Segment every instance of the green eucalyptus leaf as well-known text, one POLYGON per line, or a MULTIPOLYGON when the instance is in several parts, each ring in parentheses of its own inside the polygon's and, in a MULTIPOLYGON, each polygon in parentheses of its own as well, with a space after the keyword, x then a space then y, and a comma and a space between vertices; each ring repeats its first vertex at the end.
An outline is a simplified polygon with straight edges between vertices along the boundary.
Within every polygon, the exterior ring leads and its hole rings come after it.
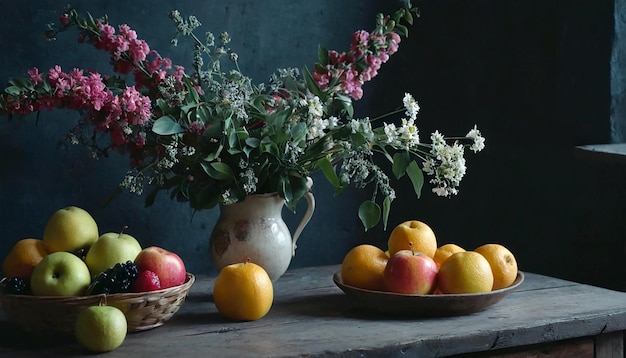
POLYGON ((296 141, 300 140, 306 136, 307 132, 308 129, 306 124, 302 122, 298 122, 296 125, 291 128, 290 133, 291 137, 296 141))
POLYGON ((318 47, 318 57, 319 63, 323 66, 325 66, 329 64, 329 52, 324 46, 320 44, 318 47))
POLYGON ((387 230, 388 219, 390 212, 392 200, 389 196, 386 196, 383 201, 383 230, 387 230))
POLYGON ((20 87, 26 89, 33 90, 34 88, 32 83, 29 79, 21 77, 14 77, 9 79, 8 83, 14 86, 20 87))
POLYGON ((359 206, 358 213, 359 217, 366 231, 371 228, 377 225, 380 220, 381 210, 379 205, 373 201, 365 201, 359 206))
POLYGON ((192 98, 195 103, 199 103, 200 102, 200 98, 198 93, 194 86, 191 82, 189 78, 189 77, 186 76, 183 78, 188 91, 188 94, 191 95, 192 98))
POLYGON ((408 166, 411 160, 408 152, 405 151, 394 154, 393 158, 392 171, 396 179, 400 179, 406 172, 408 166))
POLYGON ((234 174, 231 168, 226 164, 222 162, 212 162, 208 163, 204 162, 201 164, 204 171, 212 178, 219 180, 227 180, 233 178, 234 174))
POLYGON ((404 14, 403 18, 409 25, 413 25, 413 17, 411 13, 411 11, 405 11, 404 14))
POLYGON ((405 37, 407 37, 409 36, 408 29, 406 26, 399 24, 398 23, 395 27, 395 31, 398 32, 405 37))
POLYGON ((424 176, 422 171, 419 167, 415 161, 411 161, 411 162, 408 166, 406 171, 413 185, 414 191, 418 198, 422 197, 421 196, 421 190, 423 186, 424 182, 424 176))
POLYGON ((229 147, 233 148, 234 146, 235 148, 238 142, 238 137, 236 132, 233 131, 229 133, 228 137, 229 143, 229 147))
POLYGON ((246 145, 253 148, 258 148, 260 144, 261 140, 259 138, 255 137, 247 137, 245 141, 246 145))
POLYGON ((22 90, 20 87, 14 86, 10 86, 5 88, 4 92, 9 95, 21 95, 19 94, 23 91, 22 90))
POLYGON ((173 117, 169 115, 165 115, 156 120, 153 125, 152 131, 159 135, 171 135, 185 132, 184 131, 184 128, 179 124, 175 121, 173 117))
POLYGON ((351 97, 342 94, 338 94, 336 97, 339 101, 341 104, 342 109, 345 111, 348 116, 349 117, 353 117, 354 111, 354 110, 351 97))
POLYGON ((330 183, 336 188, 340 188, 341 184, 339 178, 336 173, 334 169, 332 164, 328 158, 325 157, 318 160, 316 164, 322 171, 329 183, 330 183))

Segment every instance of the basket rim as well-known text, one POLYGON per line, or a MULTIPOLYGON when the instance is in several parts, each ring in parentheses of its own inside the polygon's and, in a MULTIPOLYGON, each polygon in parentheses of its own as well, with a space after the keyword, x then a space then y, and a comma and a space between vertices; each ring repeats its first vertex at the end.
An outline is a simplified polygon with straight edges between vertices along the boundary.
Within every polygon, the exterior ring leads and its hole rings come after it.
MULTIPOLYGON (((152 291, 106 294, 75 296, 43 296, 27 295, 5 294, 0 292, 0 300, 18 300, 39 301, 60 302, 58 303, 67 302, 76 303, 86 301, 91 301, 95 299, 102 300, 113 301, 154 296, 163 296, 175 292, 188 290, 195 281, 195 275, 189 272, 186 272, 186 278, 184 283, 180 285, 159 290, 152 291)), ((1 282, 7 279, 7 277, 3 277, 0 281, 1 282)), ((2 309, 1 304, 0 309, 2 309)))

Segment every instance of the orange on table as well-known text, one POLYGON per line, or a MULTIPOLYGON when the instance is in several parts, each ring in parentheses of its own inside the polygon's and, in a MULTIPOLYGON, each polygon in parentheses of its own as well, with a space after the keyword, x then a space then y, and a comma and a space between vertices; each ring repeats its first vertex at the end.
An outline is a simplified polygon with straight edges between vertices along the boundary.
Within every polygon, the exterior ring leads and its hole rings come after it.
POLYGON ((30 279, 34 268, 48 253, 42 240, 31 238, 26 238, 18 241, 11 249, 3 261, 2 269, 6 277, 19 277, 25 279, 30 279))
POLYGON ((462 252, 466 250, 458 245, 453 243, 447 243, 437 248, 433 259, 439 267, 448 257, 457 252, 462 252))
POLYGON ((441 264, 438 275, 438 288, 442 293, 448 294, 483 293, 492 291, 494 279, 490 264, 484 256, 474 251, 455 252, 441 264))
POLYGON ((383 250, 373 245, 367 244, 362 244, 352 248, 345 256, 341 268, 341 276, 344 284, 355 287, 370 290, 381 291, 385 291, 384 276, 384 271, 389 258, 383 250))
POLYGON ((492 243, 489 244, 485 244, 473 250, 481 254, 486 258, 490 265, 494 276, 493 290, 504 288, 510 286, 516 279, 518 272, 518 266, 515 257, 508 248, 500 244, 492 243))
POLYGON ((213 296, 215 305, 219 313, 228 319, 242 321, 252 321, 257 320, 265 316, 269 311, 273 302, 273 284, 264 268, 252 262, 247 261, 245 262, 228 265, 221 269, 214 282, 213 296))
POLYGON ((388 247, 390 256, 401 250, 414 250, 415 252, 419 252, 433 258, 437 249, 437 241, 433 231, 426 223, 416 220, 410 220, 397 225, 390 234, 388 241, 388 247), (412 249, 410 244, 412 244, 412 249))

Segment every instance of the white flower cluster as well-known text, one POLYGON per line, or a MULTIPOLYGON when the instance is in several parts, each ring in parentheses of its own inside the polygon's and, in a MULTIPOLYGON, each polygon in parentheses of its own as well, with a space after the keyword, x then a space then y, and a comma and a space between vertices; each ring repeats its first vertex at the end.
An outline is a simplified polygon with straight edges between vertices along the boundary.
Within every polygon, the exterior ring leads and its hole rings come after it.
MULTIPOLYGON (((430 155, 432 156, 423 162, 423 169, 426 174, 433 176, 429 183, 434 184, 433 192, 440 196, 446 196, 456 195, 461 181, 467 170, 466 163, 464 156, 464 146, 455 141, 452 145, 448 145, 443 135, 436 130, 431 136, 431 143, 430 155)), ((468 133, 467 138, 472 139, 473 143, 470 147, 474 152, 478 152, 484 148, 484 139, 476 127, 468 133)))
POLYGON ((384 196, 388 196, 390 200, 394 200, 396 196, 394 189, 390 185, 389 177, 385 174, 381 168, 374 164, 371 160, 364 158, 364 153, 360 152, 358 153, 354 153, 346 160, 342 164, 340 181, 345 184, 353 183, 358 188, 364 188, 369 182, 374 181, 384 196))
POLYGON ((473 143, 470 147, 470 149, 476 153, 484 149, 485 145, 485 139, 481 134, 476 125, 475 125, 473 129, 469 131, 466 137, 473 139, 473 143))
POLYGON ((406 93, 403 99, 403 103, 405 108, 405 113, 408 118, 401 118, 402 125, 398 129, 394 123, 384 123, 384 132, 387 137, 387 142, 388 144, 398 148, 415 148, 420 144, 419 133, 418 129, 415 123, 419 110, 419 106, 410 93, 406 93))
POLYGON ((319 97, 315 96, 307 100, 308 109, 309 125, 307 135, 307 140, 314 140, 323 137, 325 133, 324 131, 328 128, 329 124, 328 120, 323 118, 324 113, 322 104, 319 97))
POLYGON ((143 174, 134 170, 129 170, 123 180, 120 184, 120 188, 128 188, 129 192, 133 193, 137 195, 142 195, 144 188, 143 180, 144 178, 143 174))
POLYGON ((235 72, 231 72, 233 79, 229 79, 221 88, 221 96, 222 104, 229 108, 234 113, 236 117, 242 120, 248 120, 249 116, 245 108, 246 104, 249 103, 252 92, 250 83, 250 79, 239 75, 235 72))

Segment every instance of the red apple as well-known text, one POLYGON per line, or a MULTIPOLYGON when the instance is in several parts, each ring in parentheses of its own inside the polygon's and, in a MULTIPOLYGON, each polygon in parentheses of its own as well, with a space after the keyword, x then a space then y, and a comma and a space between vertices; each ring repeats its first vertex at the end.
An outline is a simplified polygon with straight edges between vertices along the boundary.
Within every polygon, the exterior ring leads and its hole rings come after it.
POLYGON ((429 294, 433 292, 436 287, 438 269, 434 260, 428 256, 424 254, 410 250, 401 250, 390 257, 384 271, 384 281, 387 289, 391 292, 409 294, 429 294))
POLYGON ((145 248, 138 254, 134 261, 138 268, 139 272, 148 270, 154 272, 158 277, 160 281, 161 287, 163 289, 180 285, 184 283, 186 279, 186 268, 181 258, 176 254, 159 247, 151 246, 152 247, 145 248))

